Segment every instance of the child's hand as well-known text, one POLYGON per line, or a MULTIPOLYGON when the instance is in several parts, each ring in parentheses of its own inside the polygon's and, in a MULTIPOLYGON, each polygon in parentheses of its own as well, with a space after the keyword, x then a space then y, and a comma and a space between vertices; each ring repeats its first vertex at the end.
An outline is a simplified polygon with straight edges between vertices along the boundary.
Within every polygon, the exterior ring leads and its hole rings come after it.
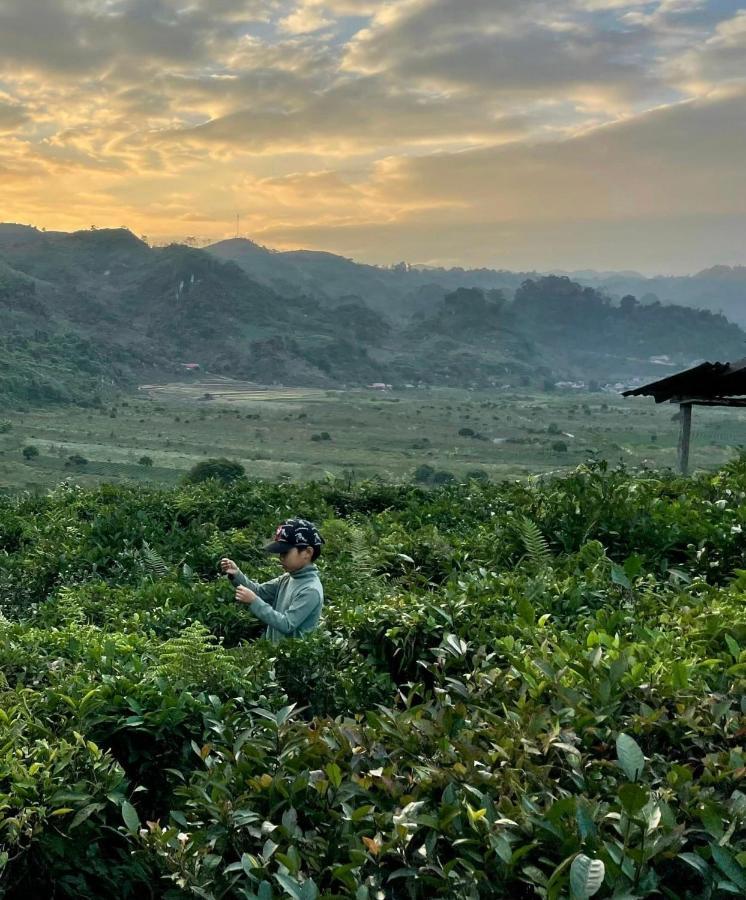
POLYGON ((219 563, 219 569, 221 573, 230 576, 237 574, 239 570, 237 565, 230 558, 222 558, 219 563))
POLYGON ((246 604, 251 604, 257 599, 257 595, 247 587, 243 586, 239 586, 236 590, 235 594, 235 598, 238 602, 246 604))

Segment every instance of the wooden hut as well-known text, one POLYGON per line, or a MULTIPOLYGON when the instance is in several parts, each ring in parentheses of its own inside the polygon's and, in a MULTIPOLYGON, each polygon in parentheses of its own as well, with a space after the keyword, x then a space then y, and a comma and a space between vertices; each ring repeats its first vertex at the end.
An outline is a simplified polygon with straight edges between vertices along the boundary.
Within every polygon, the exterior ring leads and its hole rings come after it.
POLYGON ((706 362, 684 371, 640 387, 622 392, 622 396, 653 396, 657 404, 666 401, 680 405, 680 431, 678 449, 679 470, 683 475, 688 473, 692 405, 746 407, 746 357, 731 363, 706 362))

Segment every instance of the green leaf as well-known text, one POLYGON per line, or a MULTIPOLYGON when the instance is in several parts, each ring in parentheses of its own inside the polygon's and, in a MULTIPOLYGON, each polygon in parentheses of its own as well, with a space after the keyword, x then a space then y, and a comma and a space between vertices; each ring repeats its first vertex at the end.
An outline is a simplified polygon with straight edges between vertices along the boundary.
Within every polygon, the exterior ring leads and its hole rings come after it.
POLYGON ((301 883, 296 879, 288 875, 277 873, 273 876, 288 894, 296 900, 316 900, 318 893, 318 889, 312 879, 301 883))
POLYGON ((93 803, 82 808, 77 812, 69 826, 69 831, 77 827, 91 815, 97 811, 104 808, 105 804, 101 803, 93 803))
POLYGON ((573 861, 570 870, 570 885, 572 897, 578 900, 585 900, 595 894, 602 885, 605 874, 604 862, 598 859, 592 859, 584 854, 579 854, 573 861))
POLYGON ((330 763, 325 767, 325 771, 328 777, 330 782, 336 790, 340 787, 342 780, 342 773, 339 767, 336 763, 330 763))
POLYGON ((623 567, 625 574, 631 579, 637 577, 642 570, 643 559, 637 554, 632 554, 624 560, 623 567))
POLYGON ((528 625, 533 625, 536 619, 536 615, 535 608, 527 597, 523 596, 518 599, 516 606, 516 611, 519 617, 528 625))
POLYGON ((620 786, 618 793, 620 800, 625 811, 628 815, 633 816, 637 814, 645 805, 648 801, 649 797, 649 792, 637 783, 627 783, 620 786))
POLYGON ((689 667, 683 661, 677 660, 672 664, 672 684, 675 689, 684 689, 688 686, 689 676, 689 667))
POLYGON ((616 748, 618 760, 621 767, 627 776, 632 781, 636 781, 641 775, 644 770, 645 763, 644 756, 641 749, 635 740, 625 733, 620 733, 617 738, 616 743, 616 748))
POLYGON ((725 640, 726 644, 731 654, 736 662, 740 659, 740 648, 737 642, 728 634, 725 634, 725 640))
POLYGON ((140 827, 140 822, 138 814, 134 807, 126 800, 122 804, 122 817, 127 828, 130 833, 136 833, 140 827))
POLYGON ((587 799, 583 797, 576 797, 575 813, 578 830, 581 840, 584 841, 588 838, 594 836, 596 832, 596 828, 593 818, 593 812, 587 799))
POLYGON ((612 582, 625 588, 630 589, 633 587, 624 569, 616 564, 612 564, 611 573, 611 578, 612 582))
POLYGON ((703 878, 707 878, 709 873, 709 867, 706 861, 696 853, 681 853, 676 857, 685 862, 699 873, 703 878))
POLYGON ((742 890, 746 892, 746 871, 729 852, 729 851, 719 845, 711 844, 710 846, 713 858, 720 870, 733 882, 742 890))

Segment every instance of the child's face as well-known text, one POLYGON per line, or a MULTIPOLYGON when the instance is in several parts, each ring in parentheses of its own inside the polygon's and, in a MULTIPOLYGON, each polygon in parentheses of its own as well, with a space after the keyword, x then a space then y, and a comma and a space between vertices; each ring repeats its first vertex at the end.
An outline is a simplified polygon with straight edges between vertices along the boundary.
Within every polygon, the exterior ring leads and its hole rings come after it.
POLYGON ((283 568, 288 572, 294 572, 311 562, 312 552, 312 548, 300 548, 294 547, 290 550, 279 554, 280 561, 283 568))

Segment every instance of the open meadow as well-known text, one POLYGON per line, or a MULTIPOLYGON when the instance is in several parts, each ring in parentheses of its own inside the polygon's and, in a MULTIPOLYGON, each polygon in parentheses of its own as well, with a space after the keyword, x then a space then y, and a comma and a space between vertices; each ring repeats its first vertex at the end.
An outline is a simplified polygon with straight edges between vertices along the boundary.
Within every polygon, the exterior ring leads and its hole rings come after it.
MULTIPOLYGON (((452 389, 366 390, 328 391, 298 388, 269 388, 221 379, 145 386, 134 395, 114 398, 99 408, 74 407, 24 410, 0 415, 0 490, 43 490, 70 476, 80 485, 138 482, 173 484, 196 463, 206 458, 223 456, 240 461, 252 478, 303 481, 343 475, 358 479, 380 476, 388 480, 410 480, 421 466, 420 477, 465 479, 471 472, 493 480, 522 477, 532 473, 568 471, 590 457, 656 468, 676 467, 678 433, 677 406, 655 404, 651 398, 623 398, 617 394, 559 391, 534 394, 519 391, 485 392, 452 389), (24 459, 24 447, 36 447, 37 455, 24 459)), ((746 445, 746 411, 694 407, 690 469, 713 470, 731 458, 739 445, 746 445)))

